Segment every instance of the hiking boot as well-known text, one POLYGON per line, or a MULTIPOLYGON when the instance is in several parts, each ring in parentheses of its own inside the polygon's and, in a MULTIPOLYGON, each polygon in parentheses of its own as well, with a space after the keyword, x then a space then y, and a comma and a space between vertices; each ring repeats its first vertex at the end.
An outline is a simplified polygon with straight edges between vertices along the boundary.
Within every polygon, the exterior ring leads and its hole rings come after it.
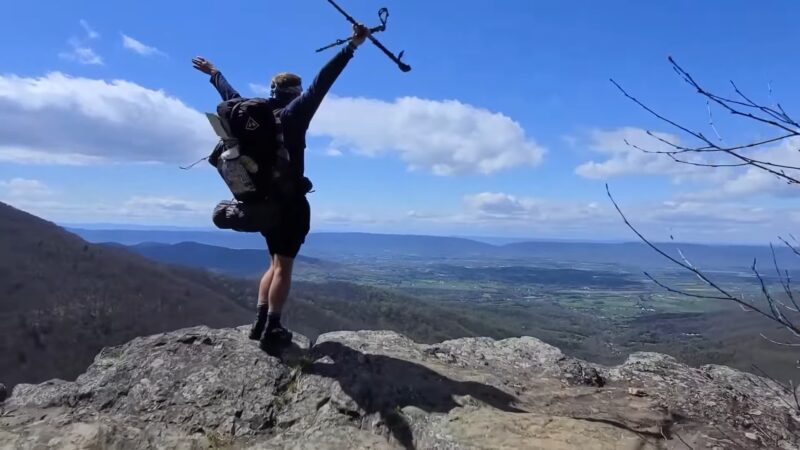
POLYGON ((267 321, 259 321, 257 320, 251 327, 249 334, 249 339, 254 340, 261 340, 262 336, 264 332, 265 322, 267 321))
POLYGON ((264 332, 265 326, 267 324, 268 316, 268 305, 259 305, 257 317, 250 329, 249 335, 249 339, 254 340, 260 340, 264 332))
POLYGON ((260 341, 260 348, 264 351, 273 356, 283 349, 291 345, 293 334, 287 329, 281 327, 279 328, 274 328, 266 331, 260 341))

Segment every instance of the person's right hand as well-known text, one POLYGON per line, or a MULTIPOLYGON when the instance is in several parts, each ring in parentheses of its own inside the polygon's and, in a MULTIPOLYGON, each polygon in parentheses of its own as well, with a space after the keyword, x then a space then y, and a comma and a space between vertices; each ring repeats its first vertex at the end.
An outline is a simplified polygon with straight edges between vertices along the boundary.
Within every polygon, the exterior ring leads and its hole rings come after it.
POLYGON ((192 59, 192 63, 194 68, 206 74, 210 75, 214 75, 218 71, 214 65, 214 64, 200 56, 198 56, 192 59))
POLYGON ((353 25, 353 34, 351 38, 351 42, 354 47, 357 47, 364 43, 368 36, 371 34, 369 28, 363 25, 359 24, 360 25, 353 25))

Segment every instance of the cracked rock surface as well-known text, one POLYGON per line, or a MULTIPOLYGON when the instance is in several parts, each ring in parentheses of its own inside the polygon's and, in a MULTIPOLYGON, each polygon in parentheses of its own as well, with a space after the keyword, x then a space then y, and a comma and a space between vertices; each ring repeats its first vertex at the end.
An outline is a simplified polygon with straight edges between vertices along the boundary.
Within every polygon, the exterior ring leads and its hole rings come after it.
POLYGON ((792 402, 771 381, 722 366, 688 367, 667 356, 653 353, 634 353, 620 366, 606 367, 567 357, 554 347, 529 337, 507 339, 467 338, 422 346, 396 333, 380 331, 338 332, 321 335, 312 346, 302 335, 280 359, 261 352, 256 342, 247 339, 247 328, 223 329, 196 327, 136 339, 124 345, 103 349, 85 373, 72 382, 53 380, 37 385, 18 385, 0 408, 0 449, 93 448, 146 449, 347 449, 685 449, 800 448, 800 420, 791 407, 792 402))

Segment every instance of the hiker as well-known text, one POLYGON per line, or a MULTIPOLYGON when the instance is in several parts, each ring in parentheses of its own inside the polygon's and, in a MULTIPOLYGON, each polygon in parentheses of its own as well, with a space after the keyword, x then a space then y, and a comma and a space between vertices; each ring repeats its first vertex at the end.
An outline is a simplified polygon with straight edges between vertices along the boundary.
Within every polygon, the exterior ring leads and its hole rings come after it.
MULTIPOLYGON (((282 144, 288 152, 290 178, 304 186, 300 191, 277 199, 277 213, 273 219, 276 223, 261 231, 265 238, 270 257, 270 264, 259 284, 257 315, 249 334, 250 339, 259 340, 261 348, 269 353, 291 343, 292 334, 281 325, 281 313, 289 294, 294 261, 310 229, 310 206, 305 195, 311 189, 309 180, 304 177, 304 153, 306 145, 305 134, 314 115, 327 92, 353 56, 355 51, 366 39, 371 31, 362 25, 354 25, 352 39, 321 70, 306 90, 302 90, 301 78, 296 74, 285 72, 278 73, 271 79, 271 94, 269 106, 276 111, 282 130, 282 144)), ((215 87, 224 101, 241 98, 240 94, 230 85, 222 74, 210 61, 198 56, 192 59, 193 67, 211 77, 210 81, 215 87)))

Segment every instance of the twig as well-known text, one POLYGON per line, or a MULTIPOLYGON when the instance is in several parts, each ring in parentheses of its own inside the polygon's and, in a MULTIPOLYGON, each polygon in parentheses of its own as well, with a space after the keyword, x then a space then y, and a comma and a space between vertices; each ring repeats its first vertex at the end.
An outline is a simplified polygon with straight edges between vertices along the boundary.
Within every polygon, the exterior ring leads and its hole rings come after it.
MULTIPOLYGON (((761 378, 757 380, 769 389, 782 402, 791 409, 794 408, 783 396, 790 393, 794 395, 796 402, 797 398, 797 393, 792 386, 793 386, 792 381, 789 379, 789 387, 774 378, 755 364, 750 364, 753 368, 760 372, 763 377, 771 381, 779 386, 784 390, 783 394, 761 378)), ((800 413, 800 403, 797 404, 797 412, 800 413)))
POLYGON ((694 450, 694 448, 690 445, 676 432, 675 435, 685 446, 691 450, 694 450))
MULTIPOLYGON (((791 249, 797 256, 800 256, 800 249, 799 249, 795 247, 784 239, 785 238, 779 237, 780 240, 785 243, 785 245, 791 249)), ((792 239, 796 241, 797 239, 793 237, 795 236, 789 235, 793 238, 792 239)))
POLYGON ((774 266, 780 282, 784 290, 788 297, 792 302, 795 307, 794 309, 786 305, 782 302, 779 302, 782 306, 790 311, 796 312, 800 312, 800 308, 798 308, 793 294, 791 290, 791 279, 788 270, 784 271, 786 276, 785 281, 782 273, 778 264, 774 246, 770 242, 770 247, 774 266))
MULTIPOLYGON (((746 450, 746 447, 744 447, 737 441, 729 435, 722 430, 719 426, 720 425, 714 425, 714 426, 720 434, 722 436, 737 447, 741 448, 746 450)), ((720 441, 724 441, 724 438, 723 440, 720 441)))
POLYGON ((716 135, 720 142, 724 142, 715 125, 713 119, 713 117, 709 101, 707 101, 706 104, 709 117, 709 124, 712 129, 716 135))
POLYGON ((800 171, 800 166, 785 165, 762 160, 743 155, 738 151, 780 141, 800 135, 800 125, 795 121, 778 104, 778 110, 757 104, 748 97, 731 81, 734 90, 743 101, 723 97, 705 90, 691 75, 675 62, 673 58, 668 57, 673 70, 699 93, 707 99, 706 103, 709 116, 709 124, 721 143, 723 140, 715 125, 711 109, 711 102, 714 102, 732 114, 748 118, 780 129, 786 132, 778 136, 749 144, 723 147, 711 141, 701 132, 692 130, 660 114, 629 93, 614 80, 610 80, 626 97, 655 117, 666 123, 703 142, 705 146, 685 147, 672 143, 650 132, 648 134, 676 150, 670 151, 659 151, 647 150, 635 145, 633 147, 648 153, 665 154, 676 162, 701 167, 731 167, 752 166, 769 173, 791 184, 800 184, 800 178, 793 174, 787 174, 785 170, 800 171), (732 164, 690 161, 675 156, 684 153, 707 153, 709 152, 725 153, 741 162, 732 164), (744 107, 753 109, 765 115, 764 117, 740 110, 735 107, 744 107))
POLYGON ((762 333, 760 333, 760 336, 764 339, 774 344, 783 346, 796 347, 800 347, 800 343, 791 343, 779 342, 771 339, 767 337, 762 333))
POLYGON ((777 439, 771 434, 766 431, 759 425, 755 419, 751 414, 747 413, 747 414, 750 418, 752 423, 762 434, 766 438, 770 440, 773 444, 777 444, 777 439))
MULTIPOLYGON (((669 288, 645 272, 646 276, 655 282, 660 286, 672 292, 697 298, 702 298, 722 300, 728 300, 747 307, 763 316, 772 320, 776 320, 774 316, 765 312, 756 306, 745 302, 733 296, 721 287, 704 275, 701 271, 674 258, 652 243, 633 226, 624 214, 610 192, 609 184, 606 184, 606 188, 607 194, 614 206, 628 228, 632 230, 644 243, 657 252, 679 266, 690 271, 696 275, 705 283, 723 295, 721 297, 709 296, 704 296, 685 292, 669 288)), ((778 322, 785 326, 795 326, 790 323, 778 322)), ((795 327, 794 332, 800 331, 795 327)))
POLYGON ((775 303, 761 275, 756 267, 756 259, 754 259, 751 269, 757 278, 759 282, 762 291, 772 312, 773 317, 777 319, 781 323, 785 323, 784 317, 780 310, 776 306, 775 308, 775 303))

